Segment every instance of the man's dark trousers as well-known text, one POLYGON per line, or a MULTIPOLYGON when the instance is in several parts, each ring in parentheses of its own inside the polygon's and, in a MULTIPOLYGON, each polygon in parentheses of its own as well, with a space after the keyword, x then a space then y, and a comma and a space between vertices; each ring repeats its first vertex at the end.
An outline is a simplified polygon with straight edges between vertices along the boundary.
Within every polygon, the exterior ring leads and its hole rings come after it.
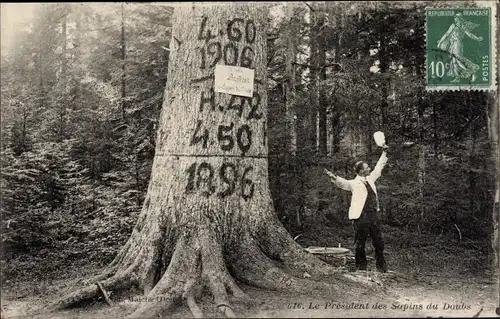
POLYGON ((384 244, 379 226, 379 220, 377 214, 377 204, 376 195, 371 187, 368 183, 364 182, 368 192, 368 194, 361 216, 356 220, 354 220, 355 238, 356 247, 355 252, 356 267, 360 270, 366 270, 367 266, 367 261, 366 257, 365 246, 368 235, 372 237, 372 241, 375 252, 376 266, 378 271, 387 272, 387 267, 383 252, 384 248, 384 244))

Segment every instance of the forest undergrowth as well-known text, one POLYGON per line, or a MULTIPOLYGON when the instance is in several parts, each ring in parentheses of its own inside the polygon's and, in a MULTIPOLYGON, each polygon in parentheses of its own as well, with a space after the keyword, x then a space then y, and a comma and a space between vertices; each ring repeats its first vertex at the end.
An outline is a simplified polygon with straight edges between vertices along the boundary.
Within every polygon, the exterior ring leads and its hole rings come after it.
MULTIPOLYGON (((462 275, 470 277, 491 275, 492 271, 488 265, 491 254, 489 245, 492 242, 466 239, 460 240, 451 234, 444 236, 406 231, 383 225, 382 230, 385 241, 387 259, 391 271, 413 276, 425 276, 439 273, 441 276, 450 277, 462 275)), ((108 247, 102 247, 98 242, 86 243, 86 247, 90 248, 88 254, 74 252, 81 250, 81 244, 75 243, 66 245, 64 249, 52 250, 45 248, 30 255, 26 254, 19 254, 8 260, 2 260, 3 291, 8 295, 17 298, 31 295, 46 294, 51 292, 51 287, 56 280, 75 280, 93 273, 110 262, 123 244, 122 242, 108 243, 108 247)), ((353 233, 350 226, 340 228, 321 225, 306 229, 296 241, 304 247, 315 246, 344 247, 354 251, 353 233)), ((367 256, 373 256, 373 249, 369 239, 367 245, 367 256)))

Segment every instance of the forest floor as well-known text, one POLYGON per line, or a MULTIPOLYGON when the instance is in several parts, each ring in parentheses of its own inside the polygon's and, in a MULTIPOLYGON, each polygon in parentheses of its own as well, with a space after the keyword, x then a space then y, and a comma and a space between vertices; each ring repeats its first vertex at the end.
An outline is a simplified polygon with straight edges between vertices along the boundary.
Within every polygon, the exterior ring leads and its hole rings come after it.
MULTIPOLYGON (((392 300, 385 300, 367 293, 360 296, 358 300, 346 300, 339 296, 327 298, 296 294, 268 291, 247 286, 242 286, 251 299, 257 301, 251 306, 235 303, 233 308, 238 317, 284 318, 289 317, 438 317, 495 317, 495 308, 498 303, 498 285, 492 278, 464 276, 448 276, 428 274, 424 276, 409 276, 392 272, 383 275, 367 272, 369 276, 378 275, 387 289, 395 293, 396 298, 392 300), (427 309, 431 304, 438 308, 427 309), (363 309, 354 309, 354 304, 363 309)), ((103 300, 84 307, 70 309, 50 314, 32 314, 38 309, 52 300, 56 293, 57 288, 66 286, 72 279, 52 281, 50 286, 34 282, 25 283, 21 290, 5 289, 0 300, 6 318, 72 318, 76 319, 91 318, 122 318, 131 312, 134 303, 130 297, 115 299, 115 305, 110 307, 103 300)), ((200 306, 206 317, 221 317, 214 310, 213 304, 208 298, 201 301, 200 306)), ((174 318, 193 317, 186 306, 181 306, 168 316, 174 318)))
MULTIPOLYGON (((234 310, 238 317, 307 317, 479 317, 497 317, 495 310, 499 305, 499 283, 493 272, 486 269, 481 261, 473 258, 478 252, 470 248, 447 250, 443 247, 435 246, 415 247, 404 249, 396 249, 394 244, 388 244, 386 250, 387 259, 391 269, 387 274, 381 274, 371 270, 360 273, 383 283, 384 291, 392 293, 393 297, 383 299, 380 295, 367 292, 361 294, 357 300, 348 300, 341 295, 327 297, 268 291, 240 284, 243 289, 254 302, 250 304, 234 303, 234 310)), ((37 310, 46 305, 63 291, 74 286, 78 280, 96 273, 101 265, 88 263, 83 260, 55 271, 31 278, 26 275, 29 271, 11 280, 7 277, 2 286, 1 303, 5 318, 72 318, 76 319, 91 318, 122 318, 132 311, 137 301, 132 298, 140 293, 130 292, 126 295, 111 295, 114 305, 110 306, 102 300, 97 301, 82 307, 69 309, 49 314, 36 314, 37 310)), ((215 310, 214 304, 206 297, 201 300, 199 305, 206 317, 222 317, 215 310)), ((185 305, 180 305, 175 312, 164 316, 174 318, 193 317, 185 305)), ((367 246, 367 256, 373 256, 373 250, 367 246)))

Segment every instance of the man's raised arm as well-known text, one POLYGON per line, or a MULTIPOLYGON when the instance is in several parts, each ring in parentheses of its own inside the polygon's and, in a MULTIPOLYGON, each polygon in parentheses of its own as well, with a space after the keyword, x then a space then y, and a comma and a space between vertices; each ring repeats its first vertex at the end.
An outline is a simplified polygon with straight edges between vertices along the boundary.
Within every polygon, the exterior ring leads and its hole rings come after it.
POLYGON ((383 146, 383 151, 376 165, 370 175, 370 176, 375 182, 381 175, 382 171, 386 164, 388 160, 387 153, 387 149, 390 148, 386 145, 383 146))

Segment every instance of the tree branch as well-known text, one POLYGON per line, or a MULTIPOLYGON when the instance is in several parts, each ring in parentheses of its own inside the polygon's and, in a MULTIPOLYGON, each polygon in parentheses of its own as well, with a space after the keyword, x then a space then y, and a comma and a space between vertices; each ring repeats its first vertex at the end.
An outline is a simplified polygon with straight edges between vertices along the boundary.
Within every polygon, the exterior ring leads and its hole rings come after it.
POLYGON ((278 83, 282 83, 283 79, 280 79, 270 74, 268 74, 268 78, 269 78, 274 81, 278 83))
POLYGON ((304 3, 312 12, 316 12, 316 10, 308 3, 304 1, 301 3, 304 3))
POLYGON ((311 68, 311 65, 309 64, 305 64, 297 62, 293 62, 294 65, 306 68, 311 68))
POLYGON ((279 35, 267 35, 267 41, 273 41, 279 38, 279 35))
POLYGON ((336 66, 340 68, 341 69, 342 69, 342 65, 338 63, 329 63, 331 64, 327 64, 322 67, 321 66, 321 71, 324 67, 325 68, 336 66))
POLYGON ((101 283, 98 280, 96 283, 97 287, 98 286, 104 297, 109 306, 113 306, 113 303, 109 297, 106 291, 103 287, 101 283))

